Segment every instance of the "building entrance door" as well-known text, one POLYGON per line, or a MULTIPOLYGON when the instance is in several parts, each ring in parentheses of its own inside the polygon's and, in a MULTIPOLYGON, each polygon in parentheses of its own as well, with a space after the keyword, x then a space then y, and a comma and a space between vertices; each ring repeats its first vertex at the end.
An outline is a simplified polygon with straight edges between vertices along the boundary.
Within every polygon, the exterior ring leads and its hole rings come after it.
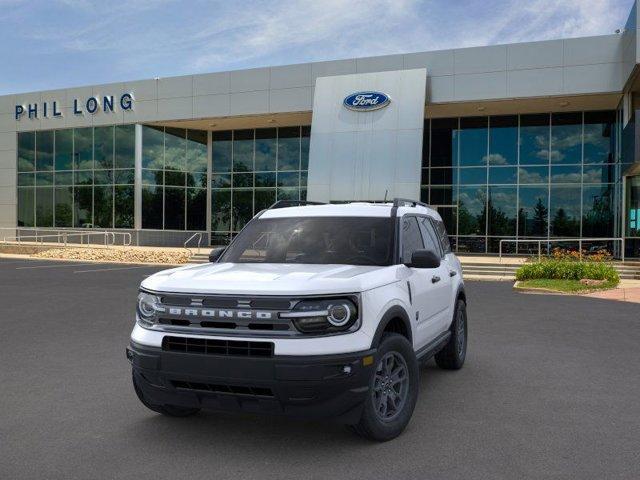
POLYGON ((625 191, 625 203, 623 219, 624 223, 624 232, 626 248, 626 257, 640 257, 640 175, 624 177, 625 191))

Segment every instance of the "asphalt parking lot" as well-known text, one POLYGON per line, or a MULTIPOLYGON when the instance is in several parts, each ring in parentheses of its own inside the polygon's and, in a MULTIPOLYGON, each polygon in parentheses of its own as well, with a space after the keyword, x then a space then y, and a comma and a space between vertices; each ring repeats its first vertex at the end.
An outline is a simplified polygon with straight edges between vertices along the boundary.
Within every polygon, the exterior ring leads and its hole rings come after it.
POLYGON ((468 282, 470 341, 466 366, 459 372, 442 372, 431 362, 422 369, 420 398, 408 430, 397 440, 377 445, 354 436, 338 425, 257 416, 204 413, 187 419, 166 418, 146 410, 138 401, 130 384, 130 372, 124 350, 132 326, 137 284, 159 267, 69 263, 0 259, 0 479, 206 478, 419 479, 518 479, 529 478, 638 479, 640 439, 640 309, 634 304, 567 296, 544 296, 513 293, 508 282, 468 282))

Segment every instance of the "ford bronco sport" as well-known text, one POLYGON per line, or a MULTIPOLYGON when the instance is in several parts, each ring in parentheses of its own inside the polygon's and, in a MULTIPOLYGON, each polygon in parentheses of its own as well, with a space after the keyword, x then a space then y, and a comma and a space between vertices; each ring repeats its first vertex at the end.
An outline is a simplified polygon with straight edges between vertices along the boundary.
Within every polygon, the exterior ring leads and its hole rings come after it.
POLYGON ((460 369, 465 361, 467 338, 466 300, 460 263, 452 252, 440 214, 420 202, 398 199, 390 203, 312 204, 308 202, 279 202, 255 216, 226 248, 212 250, 210 264, 186 266, 156 273, 142 282, 138 296, 136 321, 126 353, 133 369, 133 384, 140 401, 149 409, 172 417, 196 414, 201 408, 271 413, 318 418, 336 418, 367 438, 382 441, 394 438, 408 425, 418 397, 419 364, 431 358, 443 369, 460 369))

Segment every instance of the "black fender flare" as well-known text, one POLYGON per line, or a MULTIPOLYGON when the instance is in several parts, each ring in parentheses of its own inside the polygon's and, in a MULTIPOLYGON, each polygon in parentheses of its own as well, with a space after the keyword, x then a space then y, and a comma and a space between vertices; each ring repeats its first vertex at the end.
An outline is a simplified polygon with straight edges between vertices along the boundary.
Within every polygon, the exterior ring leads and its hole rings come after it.
POLYGON ((407 333, 409 342, 413 344, 412 337, 413 332, 409 316, 405 309, 397 304, 388 309, 382 317, 375 332, 372 344, 372 348, 377 347, 380 343, 384 331, 390 321, 398 317, 404 323, 407 333))

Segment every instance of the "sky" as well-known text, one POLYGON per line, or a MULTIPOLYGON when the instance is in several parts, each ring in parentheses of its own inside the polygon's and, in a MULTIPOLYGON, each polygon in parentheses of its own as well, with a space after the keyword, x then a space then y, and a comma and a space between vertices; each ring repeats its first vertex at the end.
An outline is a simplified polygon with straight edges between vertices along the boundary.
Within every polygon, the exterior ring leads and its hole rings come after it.
POLYGON ((593 35, 610 34, 624 26, 634 0, 298 0, 199 0, 183 1, 161 0, 0 0, 0 95, 5 94, 151 78, 336 59, 593 35))

